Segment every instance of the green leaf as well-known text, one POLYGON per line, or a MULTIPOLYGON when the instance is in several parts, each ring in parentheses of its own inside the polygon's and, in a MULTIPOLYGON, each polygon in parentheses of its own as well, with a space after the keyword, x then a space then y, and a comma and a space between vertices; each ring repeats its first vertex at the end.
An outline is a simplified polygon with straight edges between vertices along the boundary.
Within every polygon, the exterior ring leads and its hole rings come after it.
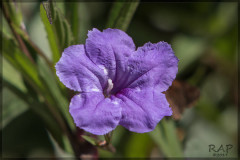
MULTIPOLYGON (((18 42, 19 46, 23 52, 24 53, 25 53, 32 62, 36 62, 37 58, 38 58, 37 55, 38 55, 44 58, 44 59, 47 63, 48 66, 52 68, 53 65, 52 64, 42 51, 39 49, 37 45, 32 42, 27 32, 23 21, 21 19, 21 23, 19 24, 17 24, 14 20, 14 18, 11 18, 12 16, 17 17, 22 14, 21 13, 16 11, 14 12, 11 11, 13 8, 10 4, 14 5, 14 8, 15 10, 19 10, 19 3, 10 3, 8 4, 4 3, 4 5, 2 9, 4 16, 4 18, 3 19, 7 21, 8 25, 8 29, 10 29, 16 41, 18 42)), ((7 35, 7 31, 6 33, 4 29, 4 34, 7 35)))
POLYGON ((22 74, 24 79, 27 80, 28 83, 31 84, 32 88, 34 88, 37 93, 40 93, 47 98, 50 98, 46 96, 50 96, 49 95, 47 90, 46 92, 46 88, 45 86, 42 82, 41 78, 39 75, 38 70, 35 64, 30 61, 26 55, 22 53, 22 52, 15 43, 14 40, 7 38, 4 34, 3 37, 3 56, 22 74))
POLYGON ((95 139, 95 138, 84 135, 82 135, 82 138, 89 142, 90 143, 95 146, 98 145, 98 140, 95 139))
POLYGON ((47 67, 45 61, 44 61, 41 59, 39 59, 38 64, 38 69, 39 73, 42 78, 42 80, 46 86, 47 88, 47 93, 48 91, 50 95, 48 96, 51 96, 51 100, 53 100, 54 105, 58 108, 66 120, 67 120, 68 124, 72 130, 76 129, 72 118, 69 112, 68 107, 69 103, 65 96, 64 97, 58 85, 57 84, 58 79, 57 81, 55 74, 52 74, 51 70, 47 67))
POLYGON ((12 21, 15 26, 20 27, 22 26, 23 21, 22 14, 20 8, 21 8, 20 5, 22 3, 17 3, 12 0, 7 1, 9 2, 4 2, 2 3, 4 8, 6 11, 9 17, 12 21))
POLYGON ((2 77, 3 77, 8 81, 13 84, 18 88, 23 91, 26 91, 26 87, 24 85, 21 74, 3 57, 0 58, 1 60, 2 58, 2 77))
POLYGON ((85 43, 86 37, 87 39, 87 34, 88 30, 91 26, 90 17, 90 11, 87 6, 88 3, 86 2, 83 2, 79 3, 79 21, 78 19, 79 25, 79 33, 80 35, 78 44, 80 42, 81 44, 85 43))
POLYGON ((53 23, 51 19, 50 22, 49 21, 47 15, 48 13, 49 15, 49 12, 47 13, 44 8, 42 4, 40 6, 40 14, 46 30, 48 37, 48 39, 52 53, 52 58, 54 62, 57 62, 60 57, 60 54, 57 42, 57 36, 55 35, 53 26, 49 23, 53 23))
MULTIPOLYGON (((32 95, 30 95, 22 90, 16 87, 15 85, 8 81, 3 78, 3 86, 6 87, 13 93, 17 96, 18 96, 19 101, 15 101, 13 102, 18 102, 17 106, 18 107, 17 111, 19 112, 19 105, 22 103, 19 103, 20 99, 24 105, 25 104, 41 118, 45 124, 45 125, 47 128, 52 134, 61 147, 63 147, 62 134, 58 134, 61 133, 61 129, 58 124, 54 119, 51 114, 46 107, 46 105, 41 103, 37 100, 32 98, 32 95)), ((11 101, 13 101, 12 97, 11 96, 11 101)), ((3 99, 4 102, 7 99, 3 99)), ((5 106, 8 108, 9 110, 9 106, 5 106)), ((6 98, 8 97, 4 97, 2 98, 6 98)), ((12 112, 11 114, 13 114, 12 112)))
POLYGON ((160 122, 163 126, 163 128, 165 132, 167 143, 168 143, 170 148, 171 148, 171 153, 170 157, 183 157, 183 155, 181 145, 179 140, 177 136, 176 128, 173 120, 169 119, 170 120, 163 119, 162 122, 160 122))
POLYGON ((158 124, 153 131, 152 131, 148 133, 154 142, 158 147, 161 152, 166 156, 170 156, 171 154, 171 150, 168 145, 163 134, 162 129, 159 124, 158 124))
POLYGON ((70 153, 65 151, 69 150, 68 149, 64 150, 62 149, 53 137, 53 135, 49 132, 48 131, 48 135, 51 142, 53 146, 55 155, 55 158, 71 157, 73 157, 75 156, 70 153))
POLYGON ((126 31, 134 14, 136 9, 139 4, 139 0, 133 2, 129 1, 119 2, 115 2, 111 10, 108 22, 106 27, 109 28, 116 28, 120 29, 124 31, 126 31))
POLYGON ((79 31, 80 27, 79 12, 81 12, 81 10, 79 8, 79 3, 77 2, 69 2, 64 4, 65 8, 66 16, 69 21, 70 25, 71 23, 71 28, 74 38, 75 43, 79 43, 79 31))
MULTIPOLYGON (((35 65, 30 61, 26 55, 22 53, 22 52, 15 43, 12 39, 8 39, 5 35, 2 35, 3 40, 3 48, 2 53, 5 58, 17 69, 22 73, 25 78, 29 80, 30 83, 34 84, 35 88, 38 90, 42 88, 43 88, 41 81, 39 79, 37 70, 36 65, 35 65)), ((0 33, 2 34, 2 32, 0 33)))
MULTIPOLYGON (((38 94, 44 98, 45 102, 51 111, 51 112, 62 126, 62 128, 67 128, 63 126, 66 125, 65 122, 61 116, 57 107, 58 105, 57 101, 54 101, 54 94, 51 93, 46 83, 43 79, 39 74, 39 68, 36 67, 35 63, 31 62, 28 57, 24 54, 22 52, 15 43, 14 40, 7 38, 4 34, 3 43, 4 41, 3 53, 4 57, 17 69, 20 71, 24 78, 27 81, 26 85, 28 86, 28 82, 31 86, 31 88, 27 87, 29 91, 29 89, 34 88, 34 89, 38 94)), ((28 43, 25 42, 30 42, 27 35, 18 27, 14 27, 13 25, 13 30, 20 33, 19 34, 23 39, 26 44, 28 44, 28 43)), ((38 52, 34 49, 37 49, 31 44, 33 43, 29 43, 28 48, 29 46, 31 53, 38 52)), ((61 103, 60 107, 62 105, 65 103, 61 103)), ((69 112, 65 112, 63 113, 67 113, 69 112)))
POLYGON ((51 1, 49 2, 44 2, 44 3, 40 5, 40 14, 46 30, 48 35, 49 43, 52 51, 53 61, 55 64, 59 59, 63 50, 73 43, 73 37, 71 29, 69 24, 62 13, 61 12, 59 8, 57 8, 55 4, 51 1))
MULTIPOLYGON (((39 108, 39 110, 37 110, 44 120, 45 118, 48 124, 52 126, 50 127, 59 126, 65 133, 69 132, 67 130, 67 124, 63 118, 60 113, 59 104, 54 97, 53 93, 51 91, 46 83, 47 82, 42 79, 44 78, 39 75, 39 68, 28 59, 25 54, 23 54, 16 44, 15 44, 13 40, 7 38, 3 34, 3 56, 19 71, 27 81, 34 89, 38 93, 38 97, 43 98, 45 103, 47 103, 43 105, 46 107, 44 112, 44 108, 39 108), (44 113, 45 111, 50 114, 48 114, 44 113), (53 125, 53 123, 51 122, 58 123, 53 125)), ((39 105, 39 104, 34 101, 33 100, 34 103, 29 104, 35 107, 35 109, 38 109, 39 105)), ((58 131, 58 134, 62 133, 62 131, 58 131)), ((70 120, 70 118, 64 117, 68 120, 70 120)), ((72 123, 69 123, 70 126, 73 126, 72 123)), ((67 113, 69 112, 65 112, 65 116, 67 113)))
POLYGON ((155 130, 151 132, 148 133, 159 148, 161 152, 162 151, 165 156, 170 157, 179 157, 177 158, 183 157, 183 155, 179 140, 178 141, 175 125, 174 127, 174 122, 171 120, 165 121, 167 120, 163 119, 160 122, 160 124, 156 126, 155 130))
POLYGON ((2 119, 1 128, 3 128, 18 116, 24 112, 28 109, 27 104, 22 100, 13 94, 9 89, 4 87, 3 89, 2 87, 2 119))

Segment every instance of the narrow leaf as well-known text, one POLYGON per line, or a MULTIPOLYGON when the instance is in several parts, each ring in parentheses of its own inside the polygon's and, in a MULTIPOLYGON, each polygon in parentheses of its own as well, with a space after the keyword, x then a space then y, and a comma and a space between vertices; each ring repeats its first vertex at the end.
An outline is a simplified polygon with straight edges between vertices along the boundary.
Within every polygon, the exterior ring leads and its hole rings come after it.
POLYGON ((52 68, 52 64, 46 56, 37 46, 30 38, 27 32, 23 21, 19 17, 20 21, 20 25, 16 22, 15 22, 13 17, 16 17, 21 16, 21 12, 17 10, 21 9, 20 8, 19 3, 3 3, 3 7, 2 10, 4 15, 4 19, 8 24, 8 26, 12 33, 14 37, 17 41, 19 46, 23 52, 25 54, 26 54, 29 59, 34 63, 37 61, 37 55, 41 56, 47 62, 47 66, 48 64, 50 68, 51 66, 52 68), (16 11, 12 11, 15 10, 16 10, 16 11))
POLYGON ((167 121, 164 119, 163 118, 160 122, 160 124, 156 126, 155 130, 151 132, 149 132, 149 134, 153 140, 157 145, 162 153, 167 157, 183 157, 183 155, 179 140, 178 140, 176 132, 176 129, 172 120, 167 121))
POLYGON ((47 19, 48 18, 50 24, 52 24, 52 16, 51 12, 50 5, 48 2, 44 2, 42 3, 47 15, 47 19))
POLYGON ((171 154, 171 150, 168 145, 166 141, 162 131, 159 125, 157 125, 154 130, 155 131, 152 131, 148 133, 152 139, 158 147, 161 152, 166 156, 169 157, 171 154))
POLYGON ((6 36, 2 36, 3 38, 3 55, 23 76, 27 81, 34 89, 45 101, 47 108, 47 110, 52 114, 50 115, 56 119, 52 121, 57 121, 59 126, 61 126, 61 129, 66 133, 68 132, 65 120, 64 120, 59 111, 58 104, 55 99, 53 94, 46 83, 43 79, 39 74, 39 71, 37 67, 32 63, 30 61, 26 56, 27 55, 23 54, 16 44, 15 44, 13 40, 11 39, 6 38, 6 36))
POLYGON ((137 0, 133 2, 129 1, 123 2, 115 2, 111 10, 109 18, 107 25, 107 28, 116 28, 120 29, 124 31, 126 31, 134 14, 136 9, 139 4, 139 0, 137 0))
POLYGON ((59 8, 56 7, 55 3, 51 2, 53 1, 47 1, 49 2, 44 2, 40 7, 40 11, 41 17, 48 35, 49 43, 52 51, 53 61, 55 64, 59 59, 63 50, 73 43, 73 37, 71 29, 69 24, 62 13, 59 8))
POLYGON ((91 137, 85 135, 81 135, 83 136, 81 137, 90 143, 95 146, 98 145, 98 141, 95 139, 91 137))
POLYGON ((21 27, 21 26, 23 22, 22 14, 20 8, 20 3, 17 3, 12 0, 7 1, 9 2, 2 2, 3 7, 4 7, 7 12, 7 14, 12 21, 15 26, 21 27))
POLYGON ((2 120, 0 125, 0 129, 3 130, 5 126, 6 126, 10 123, 17 117, 25 112, 28 108, 25 102, 19 98, 10 90, 4 86, 2 89, 1 95, 2 97, 2 112, 1 116, 2 120))
MULTIPOLYGON (((20 50, 12 39, 8 39, 5 35, 2 35, 3 40, 3 48, 2 52, 4 57, 17 69, 21 71, 21 72, 25 77, 27 79, 33 84, 35 84, 35 86, 39 88, 43 88, 43 87, 40 80, 39 80, 36 67, 28 58, 25 54, 23 54, 21 50, 20 50)), ((2 32, 0 33, 2 34, 2 32)))
POLYGON ((79 43, 79 31, 80 27, 79 16, 82 16, 78 13, 82 11, 79 8, 79 3, 75 2, 69 2, 65 4, 65 8, 66 16, 69 21, 71 25, 71 28, 73 35, 75 43, 79 43))
POLYGON ((16 87, 15 85, 8 81, 3 77, 4 78, 0 77, 3 79, 3 86, 6 87, 27 104, 29 108, 35 112, 44 122, 47 128, 51 133, 60 146, 63 147, 63 140, 60 133, 61 133, 61 129, 60 129, 58 124, 57 123, 53 118, 44 104, 42 104, 34 99, 27 93, 16 87))
POLYGON ((165 132, 166 138, 167 141, 171 149, 171 153, 170 157, 183 157, 183 155, 181 145, 179 140, 177 136, 176 128, 174 124, 174 121, 170 119, 170 120, 163 119, 162 122, 163 127, 165 132))
POLYGON ((76 129, 72 118, 68 110, 68 102, 65 96, 63 96, 61 91, 58 85, 57 86, 57 81, 54 74, 52 74, 51 70, 48 68, 42 59, 39 59, 38 64, 37 63, 38 67, 39 73, 42 78, 42 80, 44 83, 48 88, 47 92, 48 91, 51 95, 50 95, 53 102, 60 111, 66 120, 67 120, 68 124, 72 130, 76 129))
MULTIPOLYGON (((40 6, 40 14, 44 25, 48 36, 48 39, 52 53, 52 57, 54 62, 57 62, 60 57, 60 54, 57 42, 57 38, 54 32, 54 28, 53 27, 49 22, 47 15, 47 13, 42 4, 40 6)), ((51 11, 48 11, 48 15, 50 12, 51 11)))

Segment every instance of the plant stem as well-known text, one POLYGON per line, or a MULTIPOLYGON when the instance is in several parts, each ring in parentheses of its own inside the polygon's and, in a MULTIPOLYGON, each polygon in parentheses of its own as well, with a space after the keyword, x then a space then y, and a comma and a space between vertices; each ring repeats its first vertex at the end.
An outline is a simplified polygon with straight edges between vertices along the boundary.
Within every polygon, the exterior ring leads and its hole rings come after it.
POLYGON ((104 135, 104 136, 106 143, 104 146, 99 146, 102 147, 102 148, 114 153, 115 151, 116 153, 116 149, 112 146, 111 142, 113 133, 113 131, 112 131, 108 133, 104 135))
POLYGON ((106 141, 106 145, 110 144, 111 143, 112 133, 114 132, 110 132, 106 134, 105 133, 104 137, 106 141))
POLYGON ((29 44, 36 52, 38 54, 43 58, 51 69, 52 71, 53 69, 53 65, 45 55, 29 37, 29 36, 25 30, 21 27, 19 27, 21 34, 18 34, 14 28, 19 26, 15 26, 12 21, 8 14, 8 12, 3 3, 1 7, 3 12, 3 13, 14 36, 18 42, 19 45, 21 49, 34 65, 35 63, 35 62, 26 46, 23 40, 27 41, 29 44), (22 38, 21 36, 22 33, 22 38))
POLYGON ((1 8, 6 19, 13 34, 18 42, 19 46, 21 49, 33 64, 35 64, 35 62, 31 56, 27 48, 22 39, 20 35, 14 30, 13 23, 10 18, 6 9, 4 5, 4 2, 2 2, 1 8))
MULTIPOLYGON (((35 51, 46 60, 47 64, 49 65, 52 70, 53 68, 52 64, 48 60, 43 53, 30 39, 27 33, 21 28, 16 28, 19 26, 15 26, 10 17, 9 16, 7 8, 4 4, 4 2, 2 2, 1 8, 6 19, 12 32, 18 43, 20 48, 23 52, 33 64, 36 64, 23 40, 25 40, 26 40, 35 51), (20 31, 21 34, 18 34, 17 31, 20 31), (22 37, 21 36, 22 33, 22 37)), ((35 84, 33 83, 32 82, 32 87, 35 89, 38 94, 43 96, 45 100, 45 103, 47 107, 50 112, 52 117, 57 121, 63 133, 67 136, 70 143, 71 143, 72 149, 77 159, 80 155, 79 154, 80 151, 78 150, 77 143, 73 134, 67 123, 59 112, 54 106, 54 104, 50 102, 50 99, 46 98, 42 89, 39 90, 35 84)))

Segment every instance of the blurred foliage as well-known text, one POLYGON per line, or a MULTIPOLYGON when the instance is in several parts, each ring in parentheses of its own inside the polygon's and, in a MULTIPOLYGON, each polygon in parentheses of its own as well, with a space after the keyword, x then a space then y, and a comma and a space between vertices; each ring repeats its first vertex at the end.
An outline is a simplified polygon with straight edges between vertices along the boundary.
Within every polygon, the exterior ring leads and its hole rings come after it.
POLYGON ((102 157, 118 158, 123 157, 136 157, 140 158, 151 157, 213 157, 213 152, 209 152, 209 145, 213 144, 217 146, 230 144, 234 145, 226 157, 237 157, 237 108, 238 96, 237 81, 238 35, 237 2, 221 2, 215 3, 211 2, 191 3, 155 3, 122 2, 116 1, 115 3, 81 2, 70 2, 46 3, 32 2, 16 3, 2 2, 1 14, 2 18, 1 25, 2 47, 1 58, 3 67, 1 77, 3 81, 2 92, 2 120, 1 129, 3 149, 1 155, 6 158, 21 157, 31 158, 36 157, 72 157, 82 155, 88 158, 92 155, 102 157), (160 41, 165 41, 171 44, 174 51, 179 60, 179 72, 176 78, 199 88, 201 97, 194 107, 185 110, 180 120, 175 120, 171 118, 166 118, 161 121, 153 132, 141 134, 132 133, 120 126, 115 130, 111 141, 117 152, 113 153, 97 145, 104 137, 90 135, 76 129, 68 110, 69 101, 72 96, 72 92, 66 89, 56 76, 54 66, 60 57, 63 49, 70 45, 84 43, 87 36, 87 31, 94 27, 101 30, 107 27, 118 28, 126 31, 133 39, 137 47, 149 41, 153 43, 160 41), (97 151, 93 146, 98 146, 97 151))

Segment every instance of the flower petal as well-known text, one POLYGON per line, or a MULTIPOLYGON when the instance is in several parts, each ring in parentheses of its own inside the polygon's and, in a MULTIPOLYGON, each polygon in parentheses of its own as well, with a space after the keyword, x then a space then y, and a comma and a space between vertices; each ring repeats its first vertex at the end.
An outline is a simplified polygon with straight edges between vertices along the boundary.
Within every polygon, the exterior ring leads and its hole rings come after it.
POLYGON ((85 50, 83 45, 72 45, 64 50, 62 56, 59 61, 56 65, 56 73, 63 84, 69 88, 76 91, 85 92, 99 91, 100 93, 104 89, 107 84, 107 77, 108 76, 104 75, 104 71, 94 64, 86 55, 85 50))
POLYGON ((121 117, 121 113, 120 100, 114 97, 108 98, 104 98, 103 94, 101 93, 96 92, 93 92, 89 93, 84 93, 77 95, 74 96, 71 101, 69 110, 73 118, 76 125, 82 129, 93 134, 100 135, 106 134, 116 128, 116 127, 119 123, 121 117))
POLYGON ((105 72, 108 76, 109 78, 113 80, 114 84, 120 76, 125 73, 125 66, 127 61, 127 57, 129 57, 135 50, 135 46, 133 41, 131 37, 130 37, 124 32, 118 29, 109 29, 111 28, 104 30, 101 32, 97 29, 92 29, 94 30, 88 32, 88 37, 86 41, 86 49, 88 57, 97 65, 103 68, 106 72, 105 72))
POLYGON ((172 111, 168 103, 164 94, 153 88, 146 88, 142 91, 139 87, 133 89, 131 88, 127 88, 120 91, 116 96, 118 98, 122 100, 122 117, 119 124, 131 131, 141 133, 152 131, 160 120, 165 116, 170 116, 172 115, 172 111))
POLYGON ((118 82, 118 87, 114 87, 113 93, 117 93, 120 90, 124 88, 134 88, 137 86, 141 88, 149 87, 151 86, 156 88, 160 92, 166 91, 172 83, 176 76, 178 69, 178 60, 171 48, 171 46, 165 42, 161 42, 154 44, 148 42, 143 47, 139 47, 136 52, 133 53, 129 59, 126 65, 127 71, 125 75, 123 75, 121 81, 118 82))

